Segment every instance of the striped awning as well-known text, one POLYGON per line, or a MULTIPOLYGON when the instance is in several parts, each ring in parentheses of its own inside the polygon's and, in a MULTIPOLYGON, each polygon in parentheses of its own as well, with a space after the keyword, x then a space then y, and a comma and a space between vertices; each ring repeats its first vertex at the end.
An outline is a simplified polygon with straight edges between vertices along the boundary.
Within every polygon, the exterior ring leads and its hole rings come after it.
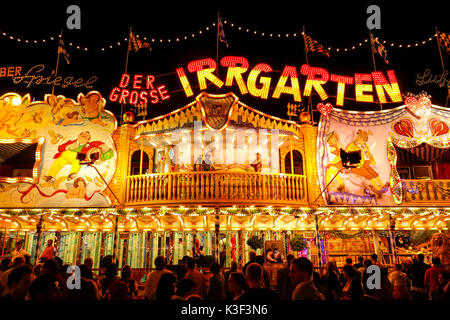
POLYGON ((431 162, 444 163, 450 163, 450 149, 444 149, 436 148, 424 143, 414 148, 404 149, 396 147, 397 157, 398 155, 397 165, 431 165, 431 162))

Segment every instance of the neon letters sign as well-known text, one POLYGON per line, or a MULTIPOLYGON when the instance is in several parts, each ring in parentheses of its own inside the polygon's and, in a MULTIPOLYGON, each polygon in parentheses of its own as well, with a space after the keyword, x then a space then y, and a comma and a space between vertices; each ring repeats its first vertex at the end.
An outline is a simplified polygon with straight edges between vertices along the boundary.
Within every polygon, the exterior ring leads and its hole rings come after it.
MULTIPOLYGON (((354 86, 356 102, 375 102, 386 103, 403 101, 396 77, 393 70, 386 71, 386 75, 379 71, 366 74, 362 73, 355 73, 353 77, 331 74, 326 69, 305 64, 299 69, 295 66, 285 66, 277 82, 274 90, 270 93, 270 86, 273 79, 267 74, 273 71, 270 65, 263 63, 256 64, 249 72, 249 63, 246 58, 238 56, 226 56, 221 59, 220 64, 227 69, 225 81, 217 77, 214 73, 217 67, 216 61, 210 58, 201 59, 189 62, 187 66, 187 72, 196 74, 199 88, 204 91, 207 87, 206 80, 218 87, 237 85, 242 95, 249 93, 253 96, 265 99, 269 97, 277 99, 283 94, 291 95, 296 102, 302 102, 302 96, 299 81, 298 70, 306 79, 303 89, 303 96, 310 97, 313 90, 320 96, 321 100, 325 100, 330 97, 325 90, 324 85, 331 82, 336 84, 335 94, 337 106, 344 106, 345 91, 350 85, 354 86), (246 82, 243 76, 248 70, 246 82), (373 99, 376 91, 378 100, 373 99)), ((184 68, 179 66, 176 71, 187 98, 194 94, 184 68)))
POLYGON ((135 74, 133 77, 126 73, 125 72, 122 76, 118 87, 113 88, 109 96, 110 101, 119 103, 136 105, 137 104, 145 104, 149 103, 154 104, 161 102, 170 98, 170 97, 164 84, 158 86, 154 83, 156 78, 152 75, 135 74), (131 88, 127 87, 131 86, 131 88))

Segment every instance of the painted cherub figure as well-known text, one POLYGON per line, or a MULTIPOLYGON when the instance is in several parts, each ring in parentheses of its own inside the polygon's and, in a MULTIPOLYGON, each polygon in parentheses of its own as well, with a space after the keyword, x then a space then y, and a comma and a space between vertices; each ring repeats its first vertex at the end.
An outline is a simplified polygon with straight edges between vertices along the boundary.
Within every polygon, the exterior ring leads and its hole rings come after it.
POLYGON ((92 91, 85 96, 82 94, 79 95, 78 100, 82 107, 81 106, 82 113, 86 116, 85 118, 90 121, 98 124, 102 126, 106 126, 106 123, 102 121, 101 114, 104 108, 105 104, 105 100, 99 92, 92 91))

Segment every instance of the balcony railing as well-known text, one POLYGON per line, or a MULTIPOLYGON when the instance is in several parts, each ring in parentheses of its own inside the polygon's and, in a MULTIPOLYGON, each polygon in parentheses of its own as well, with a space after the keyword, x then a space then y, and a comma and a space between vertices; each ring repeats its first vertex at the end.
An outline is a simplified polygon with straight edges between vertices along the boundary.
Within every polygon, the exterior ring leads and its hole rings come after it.
POLYGON ((306 186, 306 179, 305 175, 281 174, 241 173, 230 172, 212 171, 210 172, 196 172, 140 175, 128 176, 126 182, 126 204, 130 205, 193 204, 211 204, 215 203, 229 205, 237 204, 262 205, 272 204, 287 205, 303 205, 307 203, 306 186))
POLYGON ((421 179, 419 180, 403 180, 404 198, 404 204, 410 204, 412 203, 417 204, 442 204, 450 202, 450 180, 439 180, 421 179))

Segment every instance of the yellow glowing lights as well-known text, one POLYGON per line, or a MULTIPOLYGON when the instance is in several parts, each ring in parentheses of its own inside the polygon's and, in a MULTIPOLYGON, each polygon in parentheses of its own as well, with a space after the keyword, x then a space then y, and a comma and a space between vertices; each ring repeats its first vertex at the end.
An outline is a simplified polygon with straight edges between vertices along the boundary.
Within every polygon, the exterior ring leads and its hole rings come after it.
POLYGON ((372 72, 372 76, 373 80, 379 100, 382 104, 387 102, 384 92, 385 90, 393 102, 399 102, 403 101, 395 74, 392 70, 388 70, 387 73, 390 82, 387 81, 382 72, 372 72))
POLYGON ((272 72, 272 68, 268 64, 260 63, 255 66, 250 72, 248 77, 247 84, 248 89, 251 95, 265 99, 269 98, 268 97, 271 80, 271 77, 260 77, 260 84, 262 84, 261 88, 256 88, 256 81, 258 77, 261 72, 272 72))
POLYGON ((188 80, 182 67, 178 68, 177 67, 176 71, 181 83, 187 97, 192 96, 193 94, 193 92, 188 80))
POLYGON ((206 78, 218 87, 222 87, 224 83, 220 79, 216 77, 213 73, 216 69, 216 62, 210 58, 205 59, 197 60, 193 61, 188 64, 188 70, 192 73, 196 71, 199 84, 200 90, 205 90, 207 87, 206 82, 206 78), (204 69, 204 65, 205 66, 209 67, 204 69))
POLYGON ((311 67, 305 64, 301 68, 301 73, 307 76, 307 78, 304 90, 304 96, 310 96, 313 87, 319 95, 322 101, 328 98, 328 96, 324 90, 322 86, 324 84, 328 81, 329 77, 328 71, 322 68, 315 67, 311 67))
POLYGON ((246 72, 249 68, 249 64, 247 60, 243 57, 233 56, 226 56, 221 61, 221 65, 228 68, 225 84, 227 86, 233 86, 233 79, 235 79, 238 86, 242 95, 248 93, 248 91, 244 81, 241 75, 246 72))
POLYGON ((363 102, 373 102, 373 95, 365 94, 365 92, 373 92, 373 88, 372 84, 363 83, 363 81, 369 81, 373 80, 371 74, 355 74, 355 91, 356 101, 363 102))
POLYGON ((352 77, 343 76, 339 75, 331 74, 330 82, 331 81, 336 82, 338 83, 337 94, 336 105, 338 106, 342 106, 344 105, 345 87, 346 84, 353 84, 354 80, 352 77))
POLYGON ((295 66, 285 66, 285 67, 277 84, 272 96, 274 98, 279 98, 282 93, 288 94, 292 94, 295 102, 302 102, 301 97, 298 78, 297 72, 295 66), (286 86, 286 83, 289 77, 291 80, 291 87, 286 86))

